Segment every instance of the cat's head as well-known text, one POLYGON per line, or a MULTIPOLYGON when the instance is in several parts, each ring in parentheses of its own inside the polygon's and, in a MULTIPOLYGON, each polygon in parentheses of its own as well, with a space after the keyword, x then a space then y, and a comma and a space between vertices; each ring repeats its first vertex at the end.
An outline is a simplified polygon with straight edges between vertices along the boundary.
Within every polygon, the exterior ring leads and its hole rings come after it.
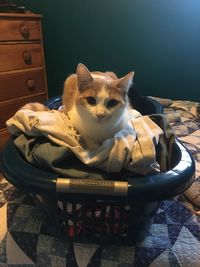
POLYGON ((129 73, 123 77, 118 79, 114 73, 104 72, 106 73, 98 72, 90 72, 87 67, 80 63, 77 67, 77 73, 76 71, 77 78, 77 82, 78 92, 76 96, 75 102, 77 109, 83 116, 91 119, 97 122, 102 123, 107 121, 110 119, 119 118, 127 107, 129 103, 127 94, 130 87, 132 83, 134 72, 129 73))

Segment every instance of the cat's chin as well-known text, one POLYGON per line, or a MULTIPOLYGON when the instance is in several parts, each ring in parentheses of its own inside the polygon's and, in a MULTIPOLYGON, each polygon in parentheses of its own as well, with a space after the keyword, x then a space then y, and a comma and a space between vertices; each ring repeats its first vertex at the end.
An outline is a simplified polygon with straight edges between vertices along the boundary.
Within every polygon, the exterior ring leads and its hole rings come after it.
POLYGON ((103 117, 105 118, 95 118, 93 119, 96 124, 100 124, 101 125, 106 123, 110 120, 109 119, 108 117, 103 117))
POLYGON ((103 124, 109 119, 103 118, 97 118, 96 121, 98 123, 103 124))

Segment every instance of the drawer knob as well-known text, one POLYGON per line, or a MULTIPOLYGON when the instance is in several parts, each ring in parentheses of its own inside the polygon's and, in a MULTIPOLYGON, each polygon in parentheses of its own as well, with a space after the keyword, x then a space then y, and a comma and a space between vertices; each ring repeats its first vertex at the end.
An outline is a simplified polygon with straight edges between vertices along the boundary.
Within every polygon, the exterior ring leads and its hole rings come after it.
POLYGON ((31 64, 32 60, 31 53, 27 51, 24 51, 23 53, 23 57, 25 64, 31 64))
POLYGON ((22 27, 21 25, 20 32, 24 39, 29 39, 30 31, 29 33, 29 28, 27 26, 23 25, 22 27))
POLYGON ((31 79, 28 79, 26 83, 28 89, 33 90, 35 89, 35 80, 31 79))

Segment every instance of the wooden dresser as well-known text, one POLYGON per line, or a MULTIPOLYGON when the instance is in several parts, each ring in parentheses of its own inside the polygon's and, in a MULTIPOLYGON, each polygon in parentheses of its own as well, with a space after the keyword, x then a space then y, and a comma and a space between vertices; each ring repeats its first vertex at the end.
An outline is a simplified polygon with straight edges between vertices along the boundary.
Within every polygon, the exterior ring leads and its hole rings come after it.
POLYGON ((42 15, 31 14, 0 13, 0 150, 9 136, 4 122, 11 117, 21 106, 29 102, 42 102, 47 99, 47 86, 45 66, 42 35, 41 24, 42 15))

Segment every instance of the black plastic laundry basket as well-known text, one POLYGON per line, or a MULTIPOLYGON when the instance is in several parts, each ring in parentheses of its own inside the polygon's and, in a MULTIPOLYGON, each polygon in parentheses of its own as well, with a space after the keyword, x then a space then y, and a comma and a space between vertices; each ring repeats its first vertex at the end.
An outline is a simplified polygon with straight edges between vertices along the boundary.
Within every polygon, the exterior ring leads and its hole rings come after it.
MULTIPOLYGON (((172 156, 171 160, 172 164, 169 170, 158 174, 141 177, 126 177, 125 180, 119 181, 116 174, 116 180, 91 180, 63 178, 57 174, 49 171, 40 169, 26 162, 15 146, 12 137, 2 151, 0 163, 1 170, 6 179, 18 188, 30 194, 35 198, 38 205, 45 213, 47 220, 47 224, 55 235, 67 239, 89 242, 105 242, 124 243, 131 244, 143 237, 153 215, 157 209, 161 200, 168 199, 173 197, 185 191, 192 183, 194 179, 195 168, 194 161, 187 149, 181 144, 179 140, 175 140, 173 147, 172 156)), ((148 97, 144 97, 146 108, 149 114, 162 112, 162 106, 154 100, 148 97)), ((54 97, 46 102, 49 108, 57 109, 61 103, 60 97, 54 97)))

